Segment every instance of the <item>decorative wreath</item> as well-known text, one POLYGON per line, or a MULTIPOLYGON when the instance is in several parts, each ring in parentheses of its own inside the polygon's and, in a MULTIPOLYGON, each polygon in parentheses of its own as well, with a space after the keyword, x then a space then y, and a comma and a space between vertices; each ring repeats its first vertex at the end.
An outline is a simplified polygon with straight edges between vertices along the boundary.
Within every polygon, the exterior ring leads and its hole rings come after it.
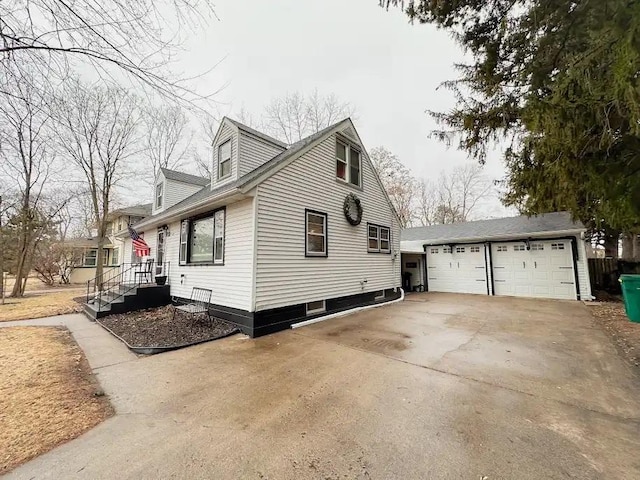
POLYGON ((347 220, 351 225, 355 226, 360 224, 362 219, 363 211, 360 200, 354 193, 349 193, 346 197, 344 201, 343 208, 344 214, 347 220))

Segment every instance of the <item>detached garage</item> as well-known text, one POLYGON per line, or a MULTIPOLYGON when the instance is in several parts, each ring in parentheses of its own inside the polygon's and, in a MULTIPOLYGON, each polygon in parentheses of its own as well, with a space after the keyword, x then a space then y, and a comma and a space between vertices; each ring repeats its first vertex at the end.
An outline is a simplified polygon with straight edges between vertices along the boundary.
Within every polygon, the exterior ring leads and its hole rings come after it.
POLYGON ((401 241, 403 284, 411 290, 563 299, 591 299, 585 243, 583 239, 585 228, 580 224, 573 222, 569 214, 564 211, 531 217, 522 216, 406 229, 402 231, 401 241))

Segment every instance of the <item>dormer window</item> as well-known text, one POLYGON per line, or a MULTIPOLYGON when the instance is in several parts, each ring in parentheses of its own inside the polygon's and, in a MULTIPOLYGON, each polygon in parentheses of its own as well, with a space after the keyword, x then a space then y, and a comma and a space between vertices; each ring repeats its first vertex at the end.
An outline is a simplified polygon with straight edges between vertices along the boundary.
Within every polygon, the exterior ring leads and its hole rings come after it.
POLYGON ((222 144, 218 148, 218 178, 221 179, 226 177, 231 174, 231 140, 228 140, 222 144))
POLYGON ((157 209, 162 208, 163 202, 163 182, 156 184, 156 207, 157 209))
POLYGON ((336 177, 355 186, 361 187, 361 154, 358 149, 340 140, 336 140, 336 177))

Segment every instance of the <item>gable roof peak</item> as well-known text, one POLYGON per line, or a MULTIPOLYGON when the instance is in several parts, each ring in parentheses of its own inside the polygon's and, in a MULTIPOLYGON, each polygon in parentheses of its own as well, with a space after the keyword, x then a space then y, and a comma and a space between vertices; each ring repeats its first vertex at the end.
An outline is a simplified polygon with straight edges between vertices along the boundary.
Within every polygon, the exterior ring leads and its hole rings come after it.
POLYGON ((165 178, 167 179, 189 184, 201 186, 205 186, 209 183, 209 179, 207 178, 179 171, 161 167, 160 169, 165 178))

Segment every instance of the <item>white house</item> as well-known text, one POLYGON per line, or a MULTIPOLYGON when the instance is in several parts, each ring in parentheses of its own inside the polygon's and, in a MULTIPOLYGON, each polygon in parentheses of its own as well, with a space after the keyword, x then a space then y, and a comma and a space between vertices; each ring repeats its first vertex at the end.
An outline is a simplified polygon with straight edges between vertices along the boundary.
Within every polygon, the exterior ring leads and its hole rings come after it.
POLYGON ((572 220, 567 212, 556 212, 537 216, 522 216, 404 229, 401 234, 402 270, 404 280, 408 288, 428 291, 581 300, 592 300, 590 284, 584 226, 572 220))
MULTIPOLYGON (((236 323, 248 335, 257 336, 283 329, 303 320, 360 306, 389 301, 400 296, 400 231, 398 219, 351 120, 345 119, 290 146, 228 118, 224 118, 213 142, 212 176, 206 179, 163 169, 156 180, 152 215, 133 226, 151 248, 151 256, 158 264, 157 274, 167 275, 173 297, 189 299, 194 286, 212 290, 211 311, 213 315, 236 323)), ((132 240, 126 238, 124 258, 131 258, 132 240)))

